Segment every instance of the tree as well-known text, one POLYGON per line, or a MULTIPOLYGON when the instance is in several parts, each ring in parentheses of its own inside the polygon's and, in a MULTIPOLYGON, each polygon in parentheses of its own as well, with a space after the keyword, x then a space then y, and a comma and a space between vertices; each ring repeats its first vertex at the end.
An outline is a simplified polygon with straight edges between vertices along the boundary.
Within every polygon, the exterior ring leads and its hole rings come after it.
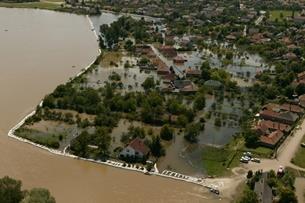
POLYGON ((109 154, 109 147, 111 143, 111 137, 109 133, 107 128, 98 128, 95 134, 96 135, 95 142, 97 144, 98 148, 98 156, 101 158, 107 157, 109 154))
POLYGON ((173 129, 171 129, 168 125, 164 125, 161 129, 160 134, 161 139, 169 141, 170 140, 172 140, 173 136, 173 129))
POLYGON ((288 173, 287 171, 284 175, 281 179, 281 180, 284 184, 285 186, 291 188, 289 189, 294 189, 295 177, 292 173, 288 171, 288 173))
POLYGON ((247 179, 249 179, 253 177, 253 171, 251 170, 249 170, 247 174, 247 179))
POLYGON ((50 193, 47 189, 39 188, 35 188, 28 192, 25 197, 21 202, 22 203, 55 203, 55 201, 54 197, 52 197, 50 193))
POLYGON ((305 84, 302 83, 298 85, 295 90, 298 95, 300 95, 305 94, 305 84))
POLYGON ((128 51, 130 52, 134 50, 133 42, 131 40, 127 40, 125 43, 124 48, 128 51))
POLYGON ((296 197, 293 191, 292 191, 288 189, 284 189, 281 191, 279 203, 296 203, 298 202, 296 197))
POLYGON ((200 131, 200 125, 198 124, 191 124, 187 126, 185 130, 184 137, 188 142, 192 143, 196 143, 198 142, 198 138, 200 131))
POLYGON ((162 116, 164 111, 163 103, 163 99, 161 95, 159 93, 155 92, 149 92, 151 93, 147 94, 145 98, 143 99, 142 106, 141 114, 143 121, 149 123, 160 122, 162 116))
POLYGON ((147 77, 143 83, 142 82, 142 87, 143 87, 145 91, 155 88, 156 85, 153 77, 147 77))
POLYGON ((49 191, 45 189, 41 188, 35 188, 29 191, 22 191, 21 188, 22 184, 21 181, 13 179, 7 176, 6 176, 1 179, 0 180, 0 202, 3 203, 55 203, 55 199, 51 195, 49 191))
POLYGON ((194 110, 203 110, 205 106, 206 102, 205 99, 205 95, 201 93, 197 94, 194 100, 194 104, 193 105, 194 110))
POLYGON ((15 180, 7 176, 3 177, 5 178, 0 179, 0 202, 7 203, 19 203, 23 198, 23 193, 21 190, 21 185, 22 185, 21 181, 15 180))
POLYGON ((245 143, 246 147, 253 148, 257 147, 258 146, 258 142, 259 138, 258 135, 257 135, 251 130, 246 130, 244 133, 245 143))
POLYGON ((216 117, 218 118, 215 118, 214 125, 217 127, 221 127, 222 123, 220 118, 216 117))
POLYGON ((90 138, 90 134, 86 131, 83 131, 79 136, 72 140, 70 149, 71 149, 74 154, 78 156, 85 157, 85 159, 88 155, 88 146, 90 138))
POLYGON ((259 202, 257 197, 256 193, 248 188, 246 188, 243 194, 243 196, 241 200, 240 199, 239 203, 257 203, 259 202))
POLYGON ((161 156, 165 155, 165 150, 164 150, 159 136, 154 136, 152 139, 152 141, 150 145, 150 149, 153 156, 157 157, 161 157, 161 156))
POLYGON ((210 72, 211 68, 208 61, 205 61, 201 66, 201 78, 205 81, 209 80, 211 78, 211 74, 210 72))

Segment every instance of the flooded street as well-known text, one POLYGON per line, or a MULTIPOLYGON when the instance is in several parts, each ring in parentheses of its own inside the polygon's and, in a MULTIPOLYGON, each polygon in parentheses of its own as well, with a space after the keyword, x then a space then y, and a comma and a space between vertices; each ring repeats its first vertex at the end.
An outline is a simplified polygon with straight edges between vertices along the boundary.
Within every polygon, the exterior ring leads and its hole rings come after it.
POLYGON ((91 62, 99 54, 95 36, 91 30, 86 17, 40 10, 14 9, 0 8, 0 118, 0 177, 7 175, 22 180, 25 188, 38 187, 47 187, 59 202, 67 203, 71 202, 75 203, 116 202, 120 201, 129 202, 212 202, 229 202, 225 200, 219 200, 201 187, 190 184, 153 176, 146 176, 142 174, 104 166, 54 155, 27 144, 8 138, 7 131, 32 110, 46 94, 52 91, 57 85, 66 81, 91 62))

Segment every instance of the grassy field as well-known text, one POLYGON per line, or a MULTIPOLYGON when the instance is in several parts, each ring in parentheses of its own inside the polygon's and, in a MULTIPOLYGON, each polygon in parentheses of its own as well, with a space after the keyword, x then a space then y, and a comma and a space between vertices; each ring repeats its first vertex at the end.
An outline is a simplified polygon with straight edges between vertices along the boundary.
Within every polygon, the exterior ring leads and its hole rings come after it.
POLYGON ((231 169, 238 166, 240 163, 240 158, 242 155, 244 147, 244 139, 241 137, 237 137, 233 139, 227 145, 222 148, 209 147, 205 147, 203 150, 202 155, 203 163, 203 167, 208 175, 217 176, 223 176, 230 175, 231 173, 231 169))
POLYGON ((231 168, 235 167, 239 165, 239 159, 241 155, 240 151, 231 150, 226 148, 205 147, 203 150, 202 154, 203 160, 203 166, 207 174, 213 176, 223 176, 230 175, 231 173, 231 168))
POLYGON ((51 3, 47 2, 39 2, 21 3, 6 3, 0 2, 0 7, 13 8, 29 8, 40 9, 55 10, 60 8, 61 7, 60 4, 51 3))
POLYGON ((19 129, 15 131, 15 134, 20 137, 27 139, 35 143, 43 145, 48 147, 57 149, 59 147, 60 143, 59 144, 60 140, 59 135, 55 135, 41 132, 36 130, 32 130, 24 128, 19 128, 19 129))
POLYGON ((274 151, 272 149, 264 147, 258 147, 254 149, 244 148, 244 151, 249 151, 253 153, 255 155, 261 158, 271 158, 272 155, 274 151))
MULTIPOLYGON (((274 11, 269 11, 270 13, 269 19, 272 21, 275 21, 276 19, 280 22, 284 20, 285 18, 293 16, 292 15, 292 11, 286 10, 272 10, 274 11)), ((295 16, 297 13, 298 12, 295 12, 295 16)))
MULTIPOLYGON (((299 147, 299 148, 296 154, 295 153, 295 157, 292 159, 292 163, 294 163, 294 164, 303 168, 305 168, 305 148, 300 146, 299 147)), ((305 142, 305 135, 302 140, 302 142, 305 142)))
POLYGON ((123 56, 121 52, 109 51, 105 52, 104 52, 102 56, 101 65, 103 67, 107 67, 115 65, 113 64, 118 64, 122 58, 122 56, 123 56))

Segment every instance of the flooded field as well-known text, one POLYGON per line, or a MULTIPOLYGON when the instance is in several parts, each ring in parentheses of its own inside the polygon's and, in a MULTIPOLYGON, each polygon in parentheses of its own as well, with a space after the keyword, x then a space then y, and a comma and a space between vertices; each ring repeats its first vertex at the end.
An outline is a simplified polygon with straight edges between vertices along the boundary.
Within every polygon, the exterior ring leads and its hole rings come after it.
POLYGON ((117 74, 120 78, 120 82, 122 83, 122 87, 121 87, 123 92, 130 91, 145 91, 141 85, 147 77, 152 77, 156 80, 159 80, 159 78, 156 73, 157 72, 151 71, 146 72, 141 70, 136 66, 138 58, 127 56, 122 56, 119 61, 112 62, 116 64, 111 66, 106 64, 105 66, 101 64, 95 71, 87 76, 86 86, 98 89, 99 88, 104 86, 105 82, 112 81, 108 79, 114 74, 117 74), (125 65, 128 64, 128 67, 125 65))
POLYGON ((45 95, 50 92, 59 84, 65 82, 93 60, 98 53, 98 49, 95 36, 90 29, 87 18, 81 16, 37 10, 17 9, 8 9, 0 8, 0 91, 1 95, 0 104, 0 177, 7 175, 22 180, 25 188, 38 187, 47 187, 60 203, 73 202, 116 202, 120 201, 129 202, 228 202, 228 200, 220 200, 212 195, 205 189, 194 185, 158 177, 148 176, 141 174, 58 156, 12 139, 7 137, 7 132, 12 127, 34 108, 45 95))

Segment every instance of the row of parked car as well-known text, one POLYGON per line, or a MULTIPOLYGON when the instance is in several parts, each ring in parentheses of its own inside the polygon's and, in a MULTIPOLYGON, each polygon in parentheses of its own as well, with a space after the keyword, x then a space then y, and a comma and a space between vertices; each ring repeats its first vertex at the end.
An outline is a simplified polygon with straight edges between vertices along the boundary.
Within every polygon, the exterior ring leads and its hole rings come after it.
POLYGON ((256 158, 253 157, 251 152, 244 152, 240 160, 240 162, 245 163, 249 163, 249 161, 256 162, 256 163, 260 163, 260 159, 256 158))

